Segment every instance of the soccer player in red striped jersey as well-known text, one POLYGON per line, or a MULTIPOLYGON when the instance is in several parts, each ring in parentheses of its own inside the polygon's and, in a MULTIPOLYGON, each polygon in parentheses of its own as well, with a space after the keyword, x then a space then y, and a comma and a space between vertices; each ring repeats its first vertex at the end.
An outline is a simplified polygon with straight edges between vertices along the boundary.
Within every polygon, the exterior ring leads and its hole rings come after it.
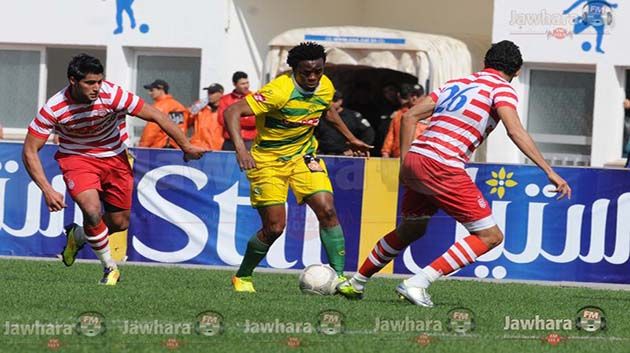
POLYGON ((469 264, 502 242, 504 237, 494 220, 489 204, 463 168, 475 150, 502 120, 510 138, 524 154, 545 172, 550 182, 555 185, 558 199, 571 195, 571 189, 565 180, 552 170, 521 123, 516 110, 518 96, 510 84, 511 80, 519 74, 523 61, 518 47, 510 41, 503 41, 492 45, 485 57, 485 69, 466 77, 449 81, 406 113, 401 124, 401 165, 400 179, 405 187, 402 206, 402 221, 399 226, 379 240, 356 274, 349 280, 338 285, 339 292, 350 299, 362 299, 364 287, 370 277, 379 271, 411 243, 424 235, 429 219, 440 208, 466 227, 470 234, 454 244, 445 253, 412 277, 402 282, 396 289, 400 296, 416 305, 428 307, 434 306, 427 290, 432 282, 469 264), (417 121, 430 117, 431 121, 424 133, 412 142, 417 121))
POLYGON ((115 285, 121 275, 111 255, 108 240, 109 234, 127 229, 129 222, 133 182, 132 170, 127 158, 125 116, 129 114, 150 122, 156 122, 182 149, 185 160, 199 159, 205 151, 190 144, 181 130, 163 113, 147 104, 139 97, 104 79, 103 67, 98 59, 85 54, 74 57, 69 64, 67 74, 69 85, 50 98, 30 124, 23 148, 23 160, 28 173, 42 191, 49 211, 56 212, 65 208, 64 195, 53 189, 44 172, 38 153, 53 130, 59 137, 59 149, 55 156, 61 170, 69 193, 83 213, 84 222, 82 227, 74 224, 66 227, 66 245, 62 253, 62 260, 66 266, 72 265, 79 250, 88 243, 104 267, 104 275, 100 283, 107 285, 115 285))

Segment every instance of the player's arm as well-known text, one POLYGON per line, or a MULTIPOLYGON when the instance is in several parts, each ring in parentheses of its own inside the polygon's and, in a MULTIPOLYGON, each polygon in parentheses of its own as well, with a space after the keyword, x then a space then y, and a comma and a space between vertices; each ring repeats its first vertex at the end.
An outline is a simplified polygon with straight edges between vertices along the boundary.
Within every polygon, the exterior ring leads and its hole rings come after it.
POLYGON ((500 106, 497 110, 498 115, 503 122, 509 137, 524 154, 545 172, 549 179, 556 187, 555 192, 559 193, 558 199, 562 199, 567 195, 570 200, 571 194, 571 189, 566 181, 556 173, 546 161, 530 136, 522 125, 517 112, 514 108, 507 106, 500 106))
POLYGON ((336 110, 331 108, 325 114, 326 119, 345 137, 348 142, 349 146, 356 154, 361 155, 365 155, 369 157, 369 149, 373 148, 373 146, 367 144, 353 135, 341 118, 336 110))
POLYGON ((241 131, 240 120, 241 116, 250 116, 255 114, 245 99, 243 99, 229 106, 223 113, 224 121, 226 129, 235 147, 237 161, 241 170, 246 170, 256 168, 255 162, 245 145, 240 132, 241 131))
POLYGON ((148 122, 154 122, 173 140, 177 143, 184 153, 184 160, 186 161, 194 159, 200 159, 205 152, 208 151, 193 145, 189 142, 181 128, 173 122, 171 120, 167 115, 149 104, 144 104, 141 109, 136 115, 138 117, 148 122))
POLYGON ((403 161, 412 143, 416 129, 417 123, 432 116, 435 106, 435 104, 431 96, 427 96, 402 115, 400 130, 400 159, 403 161))
POLYGON ((67 207, 64 201, 64 195, 53 189, 46 176, 38 153, 45 144, 46 140, 45 138, 39 138, 31 134, 27 134, 24 144, 22 156, 25 167, 30 176, 42 192, 49 210, 49 211, 54 212, 59 211, 66 207, 67 207))

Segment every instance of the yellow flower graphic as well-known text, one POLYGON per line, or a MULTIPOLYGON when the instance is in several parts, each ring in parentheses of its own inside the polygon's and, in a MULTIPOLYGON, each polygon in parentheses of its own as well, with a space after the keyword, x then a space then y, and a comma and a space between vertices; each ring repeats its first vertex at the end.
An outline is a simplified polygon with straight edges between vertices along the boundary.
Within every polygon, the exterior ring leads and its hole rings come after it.
POLYGON ((503 167, 497 172, 493 171, 491 172, 493 179, 486 180, 486 184, 492 187, 489 194, 495 194, 496 192, 501 200, 504 196, 507 188, 511 188, 519 184, 514 180, 512 180, 513 172, 507 173, 503 167))

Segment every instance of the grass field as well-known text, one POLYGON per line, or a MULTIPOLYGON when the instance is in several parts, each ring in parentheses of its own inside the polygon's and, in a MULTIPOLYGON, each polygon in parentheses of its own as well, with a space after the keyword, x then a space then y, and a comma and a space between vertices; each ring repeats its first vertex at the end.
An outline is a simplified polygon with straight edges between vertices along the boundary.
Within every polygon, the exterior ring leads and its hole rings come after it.
POLYGON ((417 308, 399 300, 392 291, 399 280, 376 278, 370 283, 364 301, 350 302, 338 296, 326 297, 305 296, 297 289, 297 274, 258 273, 255 277, 258 294, 248 295, 231 292, 229 271, 167 267, 124 266, 123 281, 116 287, 103 287, 95 284, 100 275, 99 265, 92 263, 79 263, 67 269, 59 262, 0 259, 0 352, 297 352, 618 352, 630 352, 630 292, 514 284, 500 284, 450 280, 436 282, 431 290, 436 307, 431 309, 417 308), (545 319, 574 319, 579 308, 594 304, 605 310, 608 327, 605 331, 591 334, 581 331, 507 331, 503 329, 506 316, 519 319, 530 319, 537 315, 545 319), (211 337, 193 334, 128 334, 129 323, 169 323, 193 323, 197 314, 209 309, 223 315, 225 326, 223 334, 211 337), (75 323, 79 314, 87 311, 95 311, 105 315, 107 333, 94 337, 77 335, 10 335, 16 324, 75 323), (311 323, 315 328, 319 313, 324 310, 337 310, 345 316, 345 333, 331 336, 314 333, 291 333, 289 324, 311 323), (441 331, 418 331, 429 320, 445 323, 448 311, 459 306, 472 310, 476 323, 475 331, 465 335, 448 332, 444 323, 441 331), (399 320, 413 323, 398 331, 374 331, 375 327, 383 329, 385 320, 399 320), (250 333, 265 323, 274 324, 277 332, 284 323, 285 332, 267 333, 250 333), (551 332, 557 332, 564 338, 558 345, 542 341, 551 332))

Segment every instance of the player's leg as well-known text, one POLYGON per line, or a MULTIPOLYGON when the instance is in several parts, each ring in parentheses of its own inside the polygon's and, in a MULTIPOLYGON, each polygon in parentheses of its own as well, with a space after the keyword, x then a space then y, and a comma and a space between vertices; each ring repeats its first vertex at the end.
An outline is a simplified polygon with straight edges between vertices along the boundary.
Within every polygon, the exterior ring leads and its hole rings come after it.
POLYGON ((74 201, 78 205, 82 212, 84 221, 82 230, 78 230, 77 233, 82 232, 85 236, 86 243, 91 247, 97 257, 105 268, 112 268, 116 270, 117 266, 112 258, 108 240, 109 230, 103 219, 101 212, 101 201, 99 191, 95 189, 89 189, 80 193, 74 197, 74 201))
POLYGON ((241 292, 255 292, 253 285, 252 278, 253 271, 266 255, 270 247, 283 232, 286 224, 286 213, 284 204, 257 208, 262 222, 262 228, 251 237, 247 244, 247 247, 241 264, 236 274, 232 279, 233 285, 235 290, 241 292))
POLYGON ((345 264, 345 240, 343 231, 338 219, 334 204, 332 185, 329 178, 325 162, 311 155, 308 155, 303 158, 292 161, 292 173, 289 178, 289 184, 299 204, 306 203, 314 211, 319 222, 319 228, 320 238, 331 266, 336 272, 340 281, 344 281, 343 273, 345 264))
POLYGON ((250 199, 253 207, 257 209, 263 226, 249 239, 244 257, 238 271, 232 278, 232 283, 235 291, 242 292, 255 292, 252 281, 253 270, 266 255, 273 242, 283 233, 286 222, 286 215, 285 206, 288 189, 287 175, 288 171, 281 165, 271 167, 266 167, 249 170, 247 176, 250 182, 250 199))
POLYGON ((320 239, 324 247, 331 267, 336 271, 338 276, 343 276, 345 264, 345 240, 342 228, 339 222, 334 205, 334 199, 332 193, 324 192, 318 192, 306 198, 305 201, 314 212, 318 218, 320 239))
MULTIPOLYGON (((441 183, 431 184, 436 202, 448 214, 464 225, 471 234, 457 241, 443 254, 417 274, 403 282, 397 289, 399 293, 416 305, 433 306, 426 291, 430 284, 439 278, 450 274, 465 266, 474 262, 479 257, 498 245, 503 241, 503 235, 493 219, 490 205, 464 170, 451 169, 441 179, 441 183)), ((437 167, 433 174, 438 175, 445 171, 439 171, 444 167, 437 167)))
POLYGON ((412 218, 403 218, 402 222, 393 230, 381 238, 376 244, 368 256, 363 262, 357 271, 347 283, 340 284, 339 288, 339 292, 350 299, 355 299, 362 298, 365 286, 372 276, 377 273, 398 256, 398 254, 415 241, 421 238, 425 233, 430 217, 414 217, 412 218))

